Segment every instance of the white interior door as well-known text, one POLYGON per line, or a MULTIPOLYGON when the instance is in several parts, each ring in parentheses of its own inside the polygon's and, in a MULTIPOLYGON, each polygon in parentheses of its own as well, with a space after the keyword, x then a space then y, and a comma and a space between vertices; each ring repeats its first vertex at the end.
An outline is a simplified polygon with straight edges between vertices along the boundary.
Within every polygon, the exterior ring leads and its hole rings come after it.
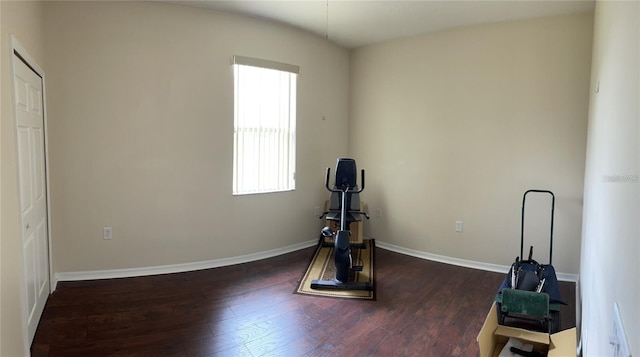
POLYGON ((39 321, 50 291, 49 270, 49 257, 47 211, 47 204, 45 163, 43 92, 42 78, 14 54, 13 58, 14 78, 14 96, 16 117, 18 160, 20 216, 22 224, 22 243, 27 312, 28 341, 31 345, 39 321))

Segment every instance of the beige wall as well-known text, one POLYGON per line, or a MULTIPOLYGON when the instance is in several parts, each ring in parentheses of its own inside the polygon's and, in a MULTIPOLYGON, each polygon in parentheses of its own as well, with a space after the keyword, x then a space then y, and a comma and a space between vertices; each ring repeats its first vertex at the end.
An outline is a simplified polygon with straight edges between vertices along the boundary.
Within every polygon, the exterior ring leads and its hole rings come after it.
POLYGON ((619 304, 632 354, 636 357, 640 352, 640 266, 637 261, 640 254, 640 179, 640 2, 601 1, 596 4, 594 28, 593 63, 591 74, 591 91, 585 186, 585 198, 580 286, 582 303, 582 334, 585 356, 610 355, 609 337, 612 333, 614 304, 619 304))
POLYGON ((1 15, 1 33, 2 51, 0 51, 1 65, 1 119, 0 126, 1 138, 1 209, 0 252, 1 256, 0 279, 0 337, 0 356, 20 356, 28 353, 25 349, 26 338, 24 331, 22 296, 23 296, 23 283, 21 251, 21 241, 18 217, 18 199, 16 161, 15 132, 11 79, 11 51, 10 34, 14 35, 40 67, 46 71, 44 58, 43 19, 43 6, 40 2, 18 1, 0 1, 1 15))
MULTIPOLYGON (((351 55, 350 153, 367 171, 367 200, 372 211, 382 209, 382 218, 373 217, 365 229, 367 235, 387 243, 423 252, 487 263, 509 265, 520 252, 520 214, 522 195, 529 188, 549 189, 556 193, 555 236, 553 262, 558 271, 577 275, 579 266, 583 180, 585 154, 592 25, 592 13, 470 27, 398 40, 357 49, 351 55), (464 221, 463 233, 455 233, 455 220, 464 221)), ((548 210, 543 213, 545 200, 532 199, 527 210, 527 230, 536 249, 533 257, 543 262, 548 261, 548 210)))
POLYGON ((327 44, 324 39, 287 27, 244 17, 166 4, 123 2, 51 2, 46 5, 46 45, 48 77, 53 253, 54 268, 56 273, 157 266, 232 257, 279 248, 316 239, 321 226, 313 211, 328 195, 324 187, 324 167, 334 165, 335 157, 346 154, 348 101, 348 51, 327 44), (232 197, 233 74, 230 60, 234 54, 300 65, 298 84, 297 182, 295 192, 232 197), (103 226, 113 226, 113 241, 102 240, 103 226))

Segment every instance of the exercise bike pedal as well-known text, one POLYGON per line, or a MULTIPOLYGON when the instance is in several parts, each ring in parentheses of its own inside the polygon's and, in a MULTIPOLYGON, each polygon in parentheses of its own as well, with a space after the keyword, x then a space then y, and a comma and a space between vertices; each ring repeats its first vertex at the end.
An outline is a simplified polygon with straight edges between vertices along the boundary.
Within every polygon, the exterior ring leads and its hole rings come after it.
POLYGON ((359 266, 353 266, 352 265, 351 270, 359 272, 363 270, 363 266, 361 265, 359 266))

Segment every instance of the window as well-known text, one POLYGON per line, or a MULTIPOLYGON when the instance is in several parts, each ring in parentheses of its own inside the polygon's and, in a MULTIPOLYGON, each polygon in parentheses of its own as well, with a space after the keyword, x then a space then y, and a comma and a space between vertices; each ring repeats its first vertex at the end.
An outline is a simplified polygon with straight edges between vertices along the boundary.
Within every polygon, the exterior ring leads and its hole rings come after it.
POLYGON ((233 172, 233 195, 286 191, 295 189, 296 110, 296 84, 299 67, 281 63, 238 56, 234 56, 234 149, 233 172))

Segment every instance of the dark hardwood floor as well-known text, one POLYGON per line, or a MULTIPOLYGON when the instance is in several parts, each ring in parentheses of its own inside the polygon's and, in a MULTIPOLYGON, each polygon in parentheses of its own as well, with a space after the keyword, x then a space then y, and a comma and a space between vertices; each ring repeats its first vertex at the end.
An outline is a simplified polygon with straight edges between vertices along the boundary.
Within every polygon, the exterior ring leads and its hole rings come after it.
MULTIPOLYGON (((438 263, 404 255, 377 248, 375 259, 377 301, 358 301, 306 296, 293 293, 310 260, 315 248, 309 248, 281 256, 245 264, 193 272, 145 277, 76 282, 60 282, 56 291, 50 296, 37 330, 31 350, 33 356, 477 356, 476 338, 504 275, 438 263)), ((575 326, 575 284, 560 282, 563 297, 570 304, 561 311, 561 330, 575 326)))

